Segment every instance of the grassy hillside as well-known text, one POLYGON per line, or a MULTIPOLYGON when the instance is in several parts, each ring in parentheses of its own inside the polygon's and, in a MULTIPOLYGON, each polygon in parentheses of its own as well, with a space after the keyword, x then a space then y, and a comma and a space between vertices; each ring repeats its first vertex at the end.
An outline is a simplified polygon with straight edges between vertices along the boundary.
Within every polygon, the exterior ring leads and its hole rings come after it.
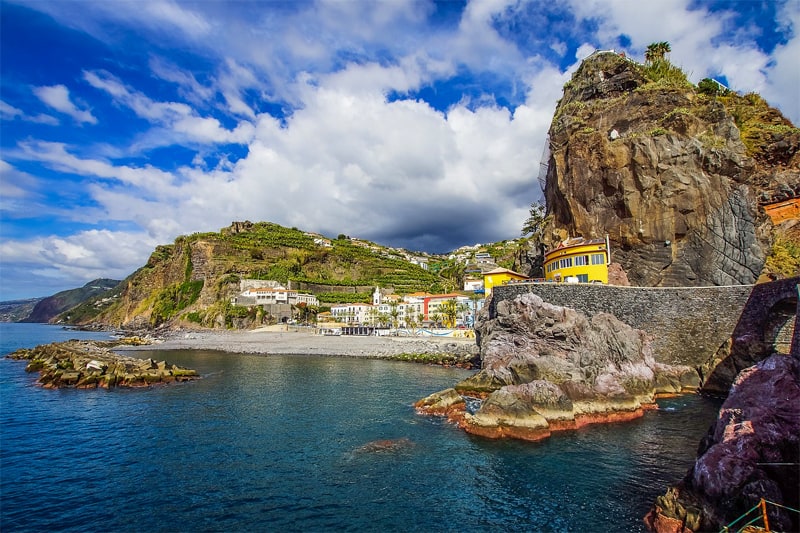
POLYGON ((59 316, 62 321, 73 323, 99 322, 114 326, 154 326, 178 320, 189 320, 207 326, 229 326, 237 320, 258 320, 243 309, 234 309, 229 299, 239 292, 240 279, 272 280, 316 294, 322 305, 352 301, 368 301, 375 285, 402 294, 418 291, 441 291, 447 280, 420 267, 408 259, 425 255, 381 246, 371 242, 341 236, 332 239, 271 223, 237 222, 219 232, 201 233, 178 237, 173 244, 157 247, 146 263, 103 300, 95 299, 59 316))

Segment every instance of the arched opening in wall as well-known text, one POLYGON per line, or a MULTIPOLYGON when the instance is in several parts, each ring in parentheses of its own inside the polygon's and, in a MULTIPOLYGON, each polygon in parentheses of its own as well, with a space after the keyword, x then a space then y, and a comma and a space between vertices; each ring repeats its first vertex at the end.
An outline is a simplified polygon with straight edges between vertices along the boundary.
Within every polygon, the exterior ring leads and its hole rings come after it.
POLYGON ((788 355, 790 352, 795 323, 797 308, 797 297, 782 300, 778 302, 769 310, 765 323, 763 334, 763 340, 766 346, 771 346, 773 351, 779 353, 788 355))

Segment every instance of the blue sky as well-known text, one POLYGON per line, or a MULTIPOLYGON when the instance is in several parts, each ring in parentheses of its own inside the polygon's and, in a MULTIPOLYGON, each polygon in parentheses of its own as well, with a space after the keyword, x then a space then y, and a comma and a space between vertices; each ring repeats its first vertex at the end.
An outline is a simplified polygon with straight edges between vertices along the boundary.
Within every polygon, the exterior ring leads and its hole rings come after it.
POLYGON ((156 244, 171 243, 178 234, 217 230, 236 220, 269 221, 335 236, 340 233, 416 250, 444 252, 462 245, 517 237, 531 202, 542 197, 537 178, 543 143, 562 87, 583 58, 596 49, 618 49, 639 60, 649 42, 670 41, 672 58, 695 82, 712 75, 740 92, 757 91, 795 123, 800 123, 800 1, 584 0, 497 0, 450 2, 384 0, 191 2, 151 1, 36 0, 0 4, 0 300, 49 295, 99 277, 123 278, 144 264, 156 244))

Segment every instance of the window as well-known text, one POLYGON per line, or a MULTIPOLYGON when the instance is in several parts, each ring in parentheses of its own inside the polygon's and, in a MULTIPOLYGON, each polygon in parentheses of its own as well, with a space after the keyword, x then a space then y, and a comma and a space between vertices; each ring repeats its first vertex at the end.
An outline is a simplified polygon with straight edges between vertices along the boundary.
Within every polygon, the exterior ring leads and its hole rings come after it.
POLYGON ((578 281, 581 283, 588 283, 588 274, 579 274, 578 276, 577 274, 578 281))
POLYGON ((589 258, 588 254, 583 256, 576 256, 575 259, 575 265, 578 266, 584 266, 589 264, 589 258))
POLYGON ((592 254, 591 258, 592 264, 593 265, 597 265, 604 264, 605 262, 605 254, 592 254))
POLYGON ((572 258, 562 258, 559 262, 559 268, 567 268, 572 266, 572 258))

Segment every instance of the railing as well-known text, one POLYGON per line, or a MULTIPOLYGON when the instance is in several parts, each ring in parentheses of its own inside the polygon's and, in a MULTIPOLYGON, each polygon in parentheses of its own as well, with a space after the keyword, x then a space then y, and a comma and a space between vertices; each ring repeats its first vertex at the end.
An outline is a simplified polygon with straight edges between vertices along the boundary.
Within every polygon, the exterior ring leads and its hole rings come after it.
POLYGON ((770 529, 767 508, 768 504, 800 514, 800 511, 762 498, 760 502, 746 512, 741 516, 721 529, 719 533, 729 533, 733 532, 740 533, 750 526, 757 527, 756 523, 761 522, 765 531, 770 533, 770 529), (747 518, 751 518, 746 522, 733 528, 734 525, 747 518))

